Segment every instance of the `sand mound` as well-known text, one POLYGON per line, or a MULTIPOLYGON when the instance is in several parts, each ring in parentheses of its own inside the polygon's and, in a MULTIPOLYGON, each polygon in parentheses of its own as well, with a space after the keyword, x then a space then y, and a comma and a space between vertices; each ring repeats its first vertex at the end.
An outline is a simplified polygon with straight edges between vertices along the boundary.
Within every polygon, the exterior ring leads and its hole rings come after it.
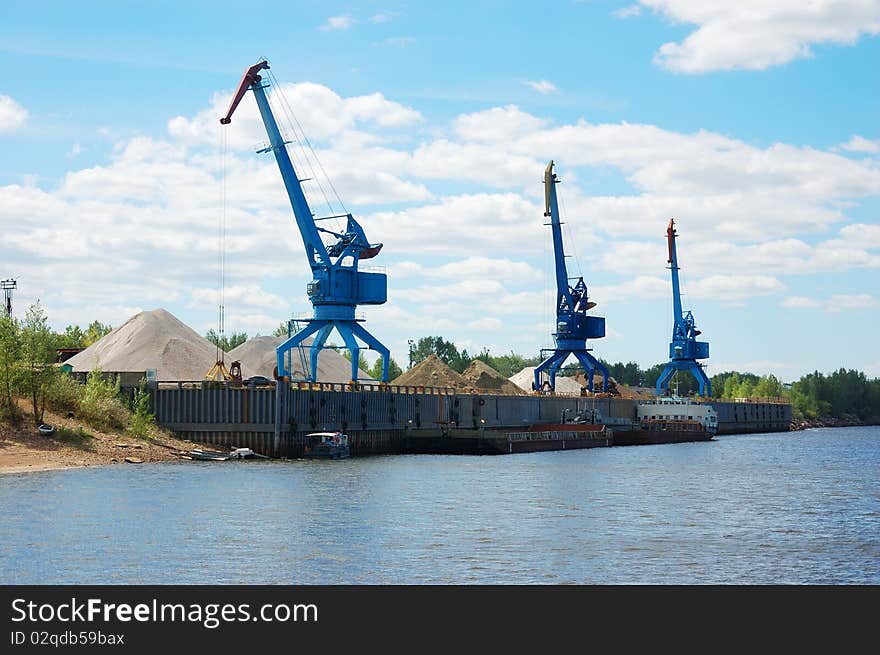
MULTIPOLYGON (((76 372, 89 372, 97 366, 104 372, 144 372, 148 369, 156 369, 159 381, 202 380, 217 359, 217 351, 214 345, 163 308, 139 313, 84 350, 65 362, 76 372)), ((226 356, 227 366, 231 360, 226 356)))
MULTIPOLYGON (((244 369, 249 370, 252 375, 262 375, 272 380, 276 364, 276 348, 285 341, 288 337, 259 336, 249 340, 230 351, 226 358, 239 361, 244 369)), ((324 349, 319 353, 317 381, 331 383, 348 383, 351 379, 351 364, 341 353, 331 349, 324 349)), ((304 342, 304 358, 300 356, 300 349, 293 349, 290 354, 291 377, 302 379, 306 377, 304 370, 309 368, 310 354, 308 346, 312 344, 313 339, 307 338, 304 342)), ((359 380, 372 381, 371 376, 364 371, 360 371, 359 380)))
POLYGON ((399 385, 445 387, 452 387, 459 391, 473 391, 473 386, 471 382, 442 362, 436 355, 432 354, 394 380, 392 384, 399 385))
POLYGON ((508 395, 524 395, 527 393, 518 386, 510 381, 497 371, 481 360, 473 360, 469 366, 463 371, 462 376, 479 390, 508 395))
MULTIPOLYGON (((581 395, 582 386, 573 378, 557 375, 555 380, 556 386, 556 394, 581 395)), ((510 381, 525 391, 531 392, 534 379, 534 372, 536 367, 526 367, 509 378, 510 381)), ((546 373, 542 373, 542 381, 549 381, 549 377, 546 373)))
MULTIPOLYGON (((617 396, 621 394, 618 383, 613 377, 609 375, 607 387, 607 393, 617 396)), ((603 378, 602 374, 597 372, 593 374, 593 378, 594 392, 600 392, 602 389, 603 378)), ((586 387, 587 385, 587 379, 584 373, 579 371, 574 378, 581 386, 586 387)))

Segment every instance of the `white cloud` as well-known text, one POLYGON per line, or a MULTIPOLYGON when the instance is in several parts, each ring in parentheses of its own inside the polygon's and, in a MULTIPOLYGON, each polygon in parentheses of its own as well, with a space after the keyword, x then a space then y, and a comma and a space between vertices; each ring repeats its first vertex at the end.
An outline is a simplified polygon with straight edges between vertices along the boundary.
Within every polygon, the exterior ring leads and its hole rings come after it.
MULTIPOLYGON (((386 245, 374 264, 389 266, 389 304, 363 309, 380 326, 377 337, 400 342, 406 334, 442 334, 462 345, 477 330, 493 343, 517 345, 549 337, 553 298, 552 268, 547 268, 550 238, 543 214, 542 174, 550 152, 558 164, 567 253, 585 255, 591 296, 610 317, 615 306, 633 298, 668 305, 664 234, 669 215, 678 218, 684 282, 697 311, 707 299, 731 302, 784 292, 786 282, 776 276, 879 266, 880 226, 848 220, 847 209, 861 198, 880 195, 880 168, 876 162, 783 143, 761 148, 712 132, 681 133, 652 125, 578 122, 558 124, 510 105, 462 115, 426 134, 418 111, 377 94, 343 98, 323 85, 307 83, 283 86, 333 183, 372 239, 386 245), (585 191, 597 170, 619 174, 632 188, 621 195, 592 196, 585 191), (544 318, 549 321, 535 337, 522 337, 544 318), (801 234, 821 233, 819 242, 801 234)), ((32 289, 46 290, 44 301, 54 316, 80 316, 79 308, 108 307, 103 315, 117 317, 125 308, 179 305, 186 321, 211 327, 216 301, 218 222, 224 207, 217 146, 218 122, 232 93, 218 93, 204 111, 170 120, 166 137, 124 139, 105 162, 71 169, 56 188, 14 185, 0 186, 0 217, 10 269, 32 289)), ((227 329, 269 332, 292 311, 309 308, 302 288, 311 276, 272 155, 258 157, 245 149, 266 137, 253 102, 246 97, 228 130, 230 145, 226 160, 227 329)), ((324 212, 320 189, 306 187, 315 212, 324 212)), ((869 304, 855 296, 834 300, 834 306, 869 304)))
POLYGON ((785 299, 782 303, 782 307, 793 308, 817 308, 821 306, 821 304, 818 300, 800 296, 793 296, 785 299))
POLYGON ((821 44, 854 45, 861 36, 880 34, 880 4, 875 0, 817 0, 808 3, 801 0, 742 0, 736 3, 725 0, 639 0, 641 5, 651 9, 674 23, 695 25, 696 29, 680 42, 668 42, 661 46, 654 59, 657 65, 679 73, 702 73, 710 71, 740 69, 761 70, 813 55, 811 46, 821 44))
MULTIPOLYGON (((270 100, 276 108, 276 117, 282 130, 287 131, 286 113, 280 110, 280 98, 285 99, 283 105, 293 111, 306 136, 314 143, 348 136, 353 129, 360 126, 388 128, 398 128, 412 125, 422 120, 421 114, 410 107, 388 100, 380 93, 343 98, 324 85, 308 82, 294 84, 281 84, 280 93, 274 88, 270 93, 270 100)), ((219 148, 219 118, 225 114, 233 91, 214 94, 210 107, 191 118, 179 116, 168 121, 168 131, 176 141, 189 145, 204 145, 219 148)), ((236 150, 252 150, 255 145, 266 141, 266 134, 255 101, 247 94, 233 116, 231 125, 225 128, 228 148, 236 150)), ((293 134, 285 133, 285 138, 293 138, 293 134)))
POLYGON ((459 115, 453 122, 453 128, 457 136, 464 140, 483 142, 500 142, 511 136, 521 137, 539 131, 547 125, 547 121, 524 112, 514 104, 503 107, 496 107, 475 113, 459 115))
MULTIPOLYGON (((264 291, 257 283, 234 285, 223 288, 224 306, 239 306, 244 305, 268 308, 284 307, 287 303, 281 296, 264 291)), ((219 288, 195 288, 191 290, 192 306, 199 305, 213 308, 219 306, 220 296, 219 288)))
POLYGON ((388 22, 392 20, 396 13, 388 11, 384 11, 371 16, 370 22, 376 24, 380 24, 388 22))
POLYGON ((383 40, 382 44, 389 47, 404 48, 409 47, 415 44, 417 40, 413 37, 407 36, 399 36, 397 37, 390 37, 383 40))
POLYGON ((712 275, 689 283, 686 289, 694 299, 703 299, 716 300, 720 302, 738 302, 755 296, 770 295, 782 291, 785 287, 782 282, 773 277, 764 275, 732 275, 712 275))
POLYGON ((558 92, 558 88, 551 82, 542 79, 537 81, 531 80, 524 81, 524 84, 541 94, 549 94, 558 92))
POLYGON ((7 95, 0 94, 0 132, 12 132, 22 127, 28 119, 28 111, 11 97, 7 95))
POLYGON ((787 297, 782 303, 783 307, 801 309, 821 309, 826 312, 833 313, 855 309, 874 309, 880 307, 880 302, 870 294, 834 294, 827 298, 808 298, 800 296, 787 297))
POLYGON ((322 25, 319 29, 323 31, 336 31, 349 29, 356 21, 355 19, 347 15, 341 15, 328 18, 326 23, 322 25))
POLYGON ((641 6, 636 4, 620 8, 610 12, 615 16, 619 18, 626 18, 634 16, 637 16, 641 14, 641 6))
POLYGON ((854 152, 872 153, 870 154, 880 153, 880 140, 870 140, 858 135, 854 135, 849 141, 839 146, 841 149, 854 152))

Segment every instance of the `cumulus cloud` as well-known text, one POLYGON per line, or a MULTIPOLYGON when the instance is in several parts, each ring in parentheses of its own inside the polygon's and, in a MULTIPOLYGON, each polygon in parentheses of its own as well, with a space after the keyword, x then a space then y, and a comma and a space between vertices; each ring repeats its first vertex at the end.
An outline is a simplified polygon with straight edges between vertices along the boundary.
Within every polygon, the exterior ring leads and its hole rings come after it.
POLYGON ((548 94, 558 92, 558 88, 551 82, 541 79, 543 80, 528 80, 523 83, 539 93, 544 94, 548 94))
POLYGON ((0 94, 0 132, 12 132, 22 127, 28 119, 28 111, 8 95, 0 94))
POLYGON ((322 25, 319 29, 323 31, 339 31, 348 29, 357 21, 349 15, 339 15, 327 19, 326 23, 322 25))
MULTIPOLYGON (((345 97, 322 85, 303 83, 283 87, 326 172, 371 239, 386 244, 375 264, 389 268, 389 304, 364 309, 405 350, 405 334, 440 334, 464 344, 477 328, 502 344, 530 343, 554 301, 552 267, 546 266, 551 235, 544 225, 542 174, 550 154, 557 160, 567 253, 574 255, 595 246, 588 260, 590 293, 605 311, 629 299, 668 304, 669 284, 665 270, 665 227, 670 215, 677 218, 688 301, 737 301, 787 292, 785 276, 879 266, 880 226, 847 218, 848 208, 861 199, 880 195, 880 168, 872 158, 853 158, 829 151, 778 143, 763 148, 708 131, 685 133, 645 124, 573 122, 558 124, 510 105, 463 114, 425 135, 420 112, 379 94, 345 97), (620 196, 587 193, 594 172, 603 168, 619 173, 631 188, 620 196)), ((75 317, 81 307, 107 307, 105 317, 139 306, 148 308, 176 303, 190 314, 181 318, 210 327, 217 301, 218 220, 226 212, 227 327, 268 332, 291 312, 309 309, 303 286, 311 277, 278 170, 270 155, 256 156, 248 148, 266 137, 253 101, 247 95, 229 128, 225 183, 217 153, 219 125, 231 92, 218 93, 203 111, 170 120, 167 135, 123 139, 105 161, 70 170, 54 188, 14 185, 0 187, 0 222, 11 267, 34 289, 47 289, 44 301, 53 316, 75 317), (58 285, 61 280, 76 279, 77 285, 58 285)), ((309 181, 305 188, 314 212, 324 211, 324 191, 309 181)), ((834 306, 871 305, 856 297, 835 299, 834 306)))
POLYGON ((634 4, 614 10, 610 13, 616 17, 621 18, 626 18, 634 16, 637 16, 641 14, 641 6, 637 4, 634 4))
POLYGON ((860 294, 835 294, 825 298, 809 298, 801 296, 788 297, 783 301, 782 306, 787 308, 804 309, 819 309, 831 313, 836 313, 848 310, 871 309, 880 308, 880 301, 872 295, 867 293, 860 294))
POLYGON ((875 153, 880 153, 880 140, 871 140, 855 134, 850 141, 840 145, 839 148, 849 151, 874 154, 875 153))
POLYGON ((772 2, 753 0, 730 2, 723 0, 639 0, 640 4, 674 23, 697 26, 682 42, 669 42, 661 45, 654 59, 657 65, 679 73, 703 73, 711 71, 741 69, 762 70, 794 60, 813 56, 812 46, 824 44, 853 45, 864 35, 872 36, 880 33, 880 4, 875 0, 819 0, 807 3, 800 0, 776 0, 772 2))

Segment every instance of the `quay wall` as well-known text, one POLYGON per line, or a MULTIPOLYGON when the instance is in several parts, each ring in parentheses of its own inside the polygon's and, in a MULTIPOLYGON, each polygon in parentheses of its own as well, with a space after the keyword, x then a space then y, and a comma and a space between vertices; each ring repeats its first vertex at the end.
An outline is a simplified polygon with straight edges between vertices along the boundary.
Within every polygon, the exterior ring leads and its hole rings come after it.
MULTIPOLYGON (((439 437, 497 438, 499 432, 518 432, 535 423, 557 422, 596 410, 604 417, 636 418, 636 401, 628 399, 555 396, 513 396, 458 394, 443 390, 381 390, 380 386, 359 390, 346 390, 344 385, 324 385, 318 389, 284 388, 281 392, 281 441, 274 447, 276 388, 222 387, 181 383, 170 385, 161 383, 151 390, 151 405, 158 424, 189 440, 224 447, 248 447, 257 452, 277 456, 297 456, 301 453, 304 437, 308 432, 341 430, 350 435, 353 454, 424 452, 424 445, 439 437)), ((789 430, 791 421, 791 405, 769 403, 713 402, 719 414, 719 434, 789 430)))

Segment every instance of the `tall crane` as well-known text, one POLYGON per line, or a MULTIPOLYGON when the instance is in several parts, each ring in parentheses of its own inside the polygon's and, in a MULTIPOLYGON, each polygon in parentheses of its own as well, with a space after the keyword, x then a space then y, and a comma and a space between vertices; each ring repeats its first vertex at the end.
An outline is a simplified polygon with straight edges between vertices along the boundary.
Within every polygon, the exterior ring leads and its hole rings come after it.
POLYGON ((699 384, 699 396, 711 396, 711 383, 702 366, 696 360, 709 358, 709 343, 695 340, 701 333, 696 327, 692 310, 683 313, 680 292, 676 240, 677 233, 674 227, 674 219, 670 219, 667 230, 668 252, 668 261, 671 273, 674 321, 669 351, 670 360, 665 366, 656 383, 656 390, 658 397, 668 391, 668 384, 675 372, 681 370, 690 372, 699 384))
POLYGON ((12 303, 13 293, 17 286, 17 280, 10 278, 5 280, 0 281, 0 289, 2 289, 4 293, 3 310, 6 315, 10 317, 12 316, 12 303))
POLYGON ((269 139, 270 146, 257 152, 273 152, 281 174, 304 245, 313 280, 305 287, 315 313, 301 330, 291 336, 276 349, 278 377, 285 380, 291 375, 286 365, 286 353, 314 334, 314 339, 310 349, 310 370, 307 377, 315 382, 318 368, 318 354, 335 328, 352 354, 351 381, 357 381, 360 348, 356 337, 380 354, 383 360, 382 381, 388 382, 389 350, 363 327, 355 316, 356 305, 379 305, 387 301, 387 278, 384 272, 358 271, 359 261, 376 257, 382 247, 382 243, 374 244, 368 241, 363 229, 350 213, 316 218, 310 208, 272 111, 260 71, 269 69, 269 64, 264 59, 246 70, 225 116, 219 120, 222 125, 230 124, 232 115, 248 89, 253 92, 269 139), (317 222, 328 219, 346 219, 345 232, 338 232, 317 226, 317 222), (321 234, 329 235, 329 245, 325 245, 321 234))
POLYGON ((586 370, 589 390, 593 392, 593 373, 597 370, 603 374, 603 391, 607 389, 608 369, 594 357, 586 346, 586 339, 605 337, 605 317, 588 316, 587 311, 596 305, 588 299, 587 288, 582 277, 569 278, 567 272, 555 186, 559 181, 553 171, 554 163, 551 159, 546 169, 544 178, 545 192, 545 217, 549 217, 553 240, 557 289, 555 347, 547 358, 536 367, 534 384, 537 391, 541 389, 541 373, 546 369, 549 374, 549 383, 551 390, 555 390, 555 379, 557 370, 572 353, 586 370))

